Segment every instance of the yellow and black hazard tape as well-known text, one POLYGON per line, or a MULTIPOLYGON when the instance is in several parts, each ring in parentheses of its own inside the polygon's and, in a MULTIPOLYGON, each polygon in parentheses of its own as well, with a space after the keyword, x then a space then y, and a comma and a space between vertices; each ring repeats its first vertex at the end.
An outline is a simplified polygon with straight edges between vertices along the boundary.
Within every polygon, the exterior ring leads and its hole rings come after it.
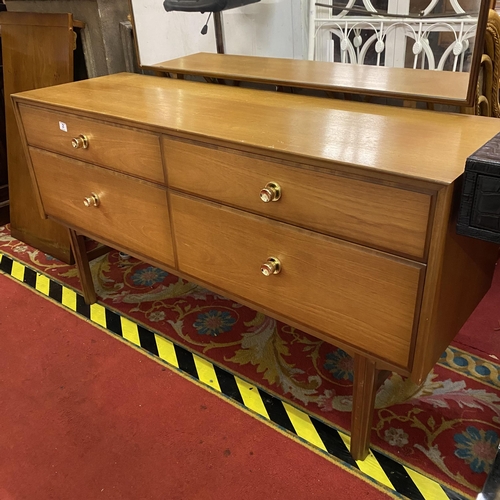
POLYGON ((350 436, 325 423, 258 387, 236 376, 223 368, 121 315, 99 304, 86 305, 81 294, 20 262, 0 252, 0 273, 5 273, 107 330, 193 378, 277 426, 283 431, 288 432, 339 461, 349 468, 357 469, 374 481, 385 486, 398 496, 412 500, 467 500, 463 495, 417 472, 387 456, 375 450, 370 450, 369 456, 363 461, 355 461, 349 453, 350 436))

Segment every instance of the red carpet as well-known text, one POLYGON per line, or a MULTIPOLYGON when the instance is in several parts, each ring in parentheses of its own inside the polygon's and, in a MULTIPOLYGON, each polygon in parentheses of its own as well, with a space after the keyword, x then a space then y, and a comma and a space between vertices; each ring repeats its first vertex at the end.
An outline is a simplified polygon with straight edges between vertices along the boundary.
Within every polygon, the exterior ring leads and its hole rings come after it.
POLYGON ((0 500, 97 499, 159 499, 163 500, 234 499, 381 499, 392 498, 329 461, 279 433, 224 401, 8 278, 0 274, 0 326, 1 338, 0 361, 0 500))
MULTIPOLYGON (((115 251, 93 262, 92 272, 100 302, 218 364, 315 416, 341 429, 349 430, 352 399, 352 360, 343 351, 287 326, 134 259, 121 257, 115 251)), ((494 458, 500 433, 500 366, 495 356, 500 358, 499 327, 500 273, 496 274, 492 288, 457 338, 458 343, 448 349, 420 389, 394 375, 386 382, 377 396, 372 435, 373 447, 473 499, 481 488, 494 458)), ((75 267, 65 265, 11 238, 7 228, 0 228, 0 250, 74 288, 80 288, 75 267)))
POLYGON ((498 264, 492 285, 486 297, 478 306, 455 339, 454 345, 464 350, 469 351, 490 360, 495 363, 500 363, 500 271, 498 264))

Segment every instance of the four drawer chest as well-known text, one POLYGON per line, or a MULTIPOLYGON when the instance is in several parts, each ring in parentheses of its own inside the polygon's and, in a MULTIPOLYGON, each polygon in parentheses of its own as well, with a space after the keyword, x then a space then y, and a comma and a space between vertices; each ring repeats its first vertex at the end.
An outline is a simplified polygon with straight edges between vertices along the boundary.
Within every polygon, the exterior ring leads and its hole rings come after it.
POLYGON ((376 390, 391 370, 421 383, 489 287, 497 254, 497 245, 455 234, 455 221, 465 159, 500 131, 500 122, 491 119, 407 109, 132 74, 118 74, 14 95, 13 99, 42 215, 68 226, 87 302, 96 301, 83 244, 84 235, 204 286, 345 349, 355 358, 351 453, 360 460, 367 455, 376 390))

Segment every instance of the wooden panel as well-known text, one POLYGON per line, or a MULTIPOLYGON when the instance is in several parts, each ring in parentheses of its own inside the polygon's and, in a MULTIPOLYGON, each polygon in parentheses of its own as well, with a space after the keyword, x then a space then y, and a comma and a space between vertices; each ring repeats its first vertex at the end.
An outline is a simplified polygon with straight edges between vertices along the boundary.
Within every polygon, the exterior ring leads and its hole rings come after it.
POLYGON ((174 257, 171 236, 169 215, 165 189, 115 172, 30 147, 30 154, 46 214, 85 232, 91 235, 105 235, 107 241, 114 242, 121 248, 127 249, 137 254, 143 255, 170 266, 174 266, 174 257), (83 199, 93 193, 98 195, 100 202, 99 207, 84 207, 83 199))
POLYGON ((381 67, 358 64, 349 64, 277 58, 207 53, 198 53, 171 60, 158 63, 151 66, 154 70, 176 73, 184 75, 195 75, 276 85, 368 95, 465 105, 466 101, 470 74, 466 72, 436 71, 427 71, 404 68, 381 67))
POLYGON ((9 186, 5 185, 0 187, 0 226, 8 223, 10 219, 9 214, 8 187, 9 186))
POLYGON ((97 164, 142 177, 149 180, 164 183, 164 177, 158 135, 131 129, 124 127, 120 127, 59 112, 52 112, 28 106, 19 106, 28 144, 34 146, 73 157, 78 159, 97 164), (88 140, 88 149, 81 148, 75 149, 72 145, 72 139, 81 134, 85 135, 88 140))
POLYGON ((127 121, 202 140, 209 137, 212 143, 219 143, 275 157, 322 164, 327 167, 331 163, 334 169, 356 170, 360 175, 382 176, 388 175, 421 180, 432 183, 449 184, 463 173, 466 158, 500 131, 500 120, 493 118, 433 112, 413 109, 261 91, 134 74, 123 73, 78 82, 53 88, 35 90, 22 96, 24 100, 65 107, 66 111, 77 110, 92 116, 104 116, 112 120, 127 121), (120 99, 115 98, 116 89, 120 89, 120 99))
POLYGON ((416 383, 421 383, 474 310, 490 287, 495 267, 499 254, 498 245, 473 238, 461 236, 456 233, 456 217, 461 189, 461 182, 455 186, 450 186, 439 193, 437 214, 432 236, 435 248, 431 247, 428 276, 427 275, 412 377, 416 383), (445 208, 454 194, 451 216, 445 208))
POLYGON ((38 209, 33 186, 15 118, 11 98, 12 93, 69 82, 73 79, 73 45, 72 16, 68 14, 45 14, 1 12, 0 21, 2 29, 2 51, 3 61, 9 183, 11 232, 13 236, 45 252, 66 262, 71 262, 70 242, 67 229, 52 221, 41 219, 38 209))
POLYGON ((191 193, 329 234, 422 259, 424 253, 431 198, 429 195, 407 191, 391 187, 292 167, 174 140, 164 137, 163 151, 165 156, 170 187, 191 193), (283 194, 277 202, 263 203, 259 196, 260 190, 270 181, 279 183, 283 194))
MULTIPOLYGON (((8 181, 7 153, 6 144, 6 133, 5 110, 5 104, 4 99, 0 98, 0 205, 8 200, 8 191, 7 187, 8 181)), ((0 81, 0 92, 4 92, 3 88, 4 86, 3 77, 0 81)), ((3 73, 3 65, 0 58, 0 65, 1 76, 3 73)), ((0 50, 1 48, 1 35, 0 37, 0 50)), ((1 59, 1 52, 0 57, 1 59)))
POLYGON ((326 333, 334 344, 336 338, 404 367, 408 362, 420 277, 425 266, 398 259, 354 245, 225 207, 172 193, 170 198, 179 267, 182 271, 301 323, 326 333), (267 277, 261 274, 260 267, 271 255, 281 261, 283 269, 280 274, 267 277))
MULTIPOLYGON (((45 13, 41 15, 36 12, 6 12, 4 11, 0 13, 0 24, 3 26, 11 26, 13 25, 19 27, 23 26, 36 27, 38 26, 52 28, 66 28, 74 24, 68 20, 72 18, 71 14, 53 14, 45 13)), ((2 38, 3 36, 3 29, 2 31, 2 38)))

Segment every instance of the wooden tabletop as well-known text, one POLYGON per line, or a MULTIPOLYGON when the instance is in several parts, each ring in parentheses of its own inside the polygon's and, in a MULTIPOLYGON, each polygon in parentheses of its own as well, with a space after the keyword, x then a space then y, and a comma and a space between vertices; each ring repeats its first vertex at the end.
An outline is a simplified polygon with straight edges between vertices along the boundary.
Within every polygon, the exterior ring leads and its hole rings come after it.
POLYGON ((150 67, 156 70, 185 75, 195 75, 226 79, 304 88, 407 99, 431 102, 465 105, 469 80, 469 73, 442 71, 416 70, 405 68, 395 68, 301 60, 205 53, 198 53, 169 61, 161 62, 150 67))
POLYGON ((441 184, 449 184, 464 172, 466 158, 478 149, 500 131, 500 119, 429 111, 249 89, 128 73, 121 73, 17 94, 18 98, 34 104, 38 101, 99 118, 111 117, 114 121, 140 124, 144 127, 222 144, 262 154, 336 168, 343 165, 369 175, 389 174, 441 184))

